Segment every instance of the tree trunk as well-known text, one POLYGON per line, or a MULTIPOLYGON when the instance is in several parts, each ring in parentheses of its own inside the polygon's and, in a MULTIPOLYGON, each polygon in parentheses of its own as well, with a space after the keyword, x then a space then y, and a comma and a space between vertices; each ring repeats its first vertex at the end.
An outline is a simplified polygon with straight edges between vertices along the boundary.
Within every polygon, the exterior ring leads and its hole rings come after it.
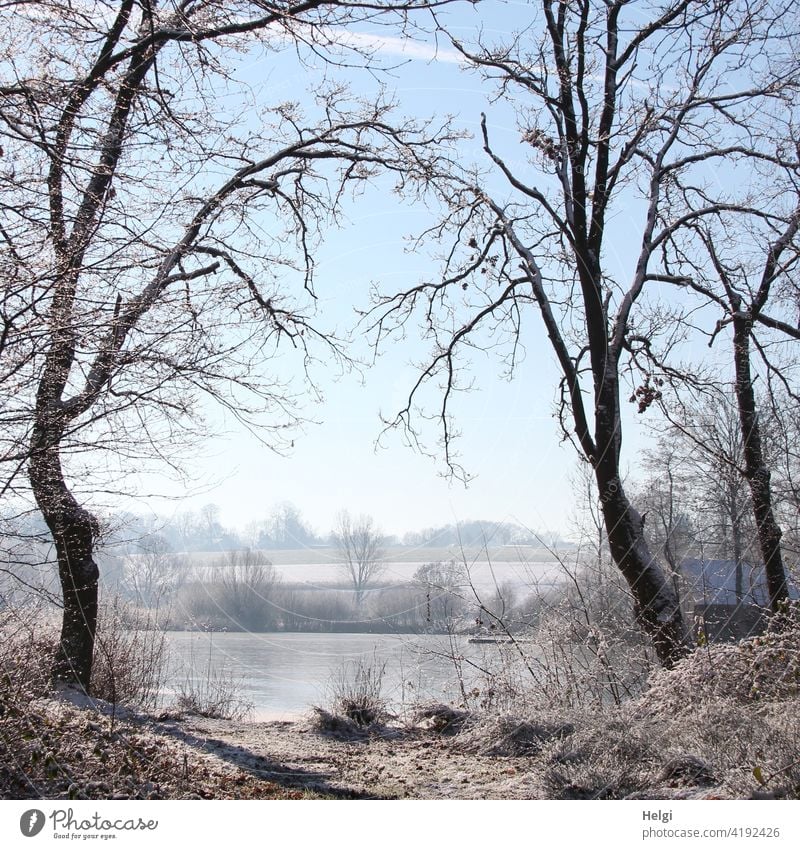
POLYGON ((673 537, 676 532, 676 525, 674 515, 674 480, 672 471, 668 461, 666 471, 669 484, 669 492, 668 515, 664 532, 665 536, 662 551, 665 561, 669 567, 672 584, 679 601, 681 592, 680 587, 680 565, 673 547, 673 537))
POLYGON ((93 558, 96 523, 92 515, 78 504, 64 480, 58 448, 61 434, 37 422, 32 438, 29 477, 35 498, 54 540, 64 605, 60 641, 52 669, 52 682, 76 685, 88 693, 90 689, 94 645, 97 623, 99 570, 93 558))
POLYGON ((788 601, 788 586, 780 546, 782 534, 772 507, 771 477, 763 455, 761 431, 757 411, 750 364, 750 334, 753 322, 748 314, 740 312, 737 303, 733 318, 733 331, 736 395, 742 432, 745 473, 750 489, 759 545, 764 564, 770 604, 773 613, 781 613, 788 601))
POLYGON ((635 599, 637 620, 652 640, 659 660, 664 667, 670 668, 687 653, 689 647, 677 590, 652 555, 644 538, 642 518, 627 498, 618 474, 607 480, 598 469, 597 477, 607 534, 612 557, 628 583, 635 599))
POLYGON ((599 402, 596 408, 595 433, 596 456, 593 463, 611 555, 630 587, 636 603, 637 619, 652 641, 660 662, 666 669, 674 666, 689 650, 688 636, 683 619, 678 591, 652 554, 644 537, 644 520, 627 498, 619 473, 620 437, 621 430, 618 383, 612 367, 606 369, 601 379, 596 381, 596 392, 599 402))
POLYGON ((729 502, 732 508, 730 516, 731 526, 732 548, 735 564, 735 594, 737 605, 741 605, 744 599, 744 571, 743 567, 744 555, 744 547, 742 539, 741 521, 742 517, 737 514, 736 507, 737 501, 735 492, 732 487, 729 493, 729 502))

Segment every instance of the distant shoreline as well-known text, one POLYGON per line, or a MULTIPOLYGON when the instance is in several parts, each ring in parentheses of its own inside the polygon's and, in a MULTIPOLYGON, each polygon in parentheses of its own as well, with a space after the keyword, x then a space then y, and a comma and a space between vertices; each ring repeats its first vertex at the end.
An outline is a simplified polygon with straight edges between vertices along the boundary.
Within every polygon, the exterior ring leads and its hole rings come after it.
MULTIPOLYGON (((522 545, 503 545, 486 547, 466 547, 462 550, 455 546, 422 547, 418 546, 394 546, 383 549, 381 560, 388 563, 415 563, 424 564, 434 562, 476 563, 498 561, 516 563, 539 562, 558 562, 554 551, 541 547, 522 545)), ((341 555, 334 547, 306 547, 295 549, 252 549, 256 553, 261 554, 275 566, 305 565, 338 565, 341 561, 341 555)), ((218 558, 228 552, 220 550, 200 552, 191 551, 175 552, 175 555, 206 559, 218 558)), ((565 549, 558 552, 568 555, 573 549, 565 549)))

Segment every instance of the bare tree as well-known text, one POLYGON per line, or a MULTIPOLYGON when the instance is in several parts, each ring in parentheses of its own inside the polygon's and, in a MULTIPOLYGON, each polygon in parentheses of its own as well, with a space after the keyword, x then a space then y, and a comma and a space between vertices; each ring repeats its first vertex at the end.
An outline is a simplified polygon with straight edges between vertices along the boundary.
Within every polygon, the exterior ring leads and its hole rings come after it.
MULTIPOLYGON (((782 531, 779 525, 771 480, 770 453, 756 389, 758 373, 752 361, 754 348, 762 358, 767 371, 778 374, 781 383, 789 386, 788 371, 782 370, 774 351, 776 334, 795 340, 800 339, 800 331, 793 325, 766 312, 770 306, 787 307, 785 279, 796 267, 800 252, 800 160, 780 157, 776 153, 773 158, 772 182, 776 181, 776 172, 788 172, 789 178, 781 197, 771 199, 769 209, 754 207, 748 199, 730 205, 722 229, 705 220, 693 223, 689 237, 682 231, 673 235, 668 246, 674 253, 669 280, 702 295, 723 312, 710 335, 710 346, 726 326, 731 326, 735 405, 741 473, 747 481, 759 548, 764 565, 771 608, 776 613, 784 609, 789 597, 786 571, 781 548, 782 531), (782 213, 787 193, 796 206, 782 213), (699 243, 700 252, 692 253, 691 236, 699 243)), ((796 412, 800 398, 790 389, 789 402, 796 412)), ((756 150, 750 156, 761 159, 756 150)))
MULTIPOLYGON (((662 269, 648 278, 673 284, 702 299, 694 299, 686 313, 687 322, 707 335, 709 347, 729 335, 728 371, 732 372, 732 409, 737 413, 741 457, 739 467, 748 485, 752 512, 773 612, 782 611, 789 598, 781 548, 781 533, 771 480, 769 437, 763 426, 768 414, 758 399, 768 400, 777 384, 795 411, 799 400, 796 390, 796 352, 786 352, 800 337, 795 320, 798 306, 796 272, 800 249, 800 154, 797 131, 800 72, 796 47, 798 16, 796 5, 763 0, 721 5, 713 11, 710 60, 722 55, 726 60, 715 69, 710 61, 698 65, 694 78, 701 82, 692 99, 718 110, 723 119, 717 148, 700 149, 694 136, 691 153, 663 184, 664 205, 674 221, 664 232, 660 245, 662 269), (712 168, 719 171, 716 179, 710 179, 712 168)), ((641 350, 655 363, 651 347, 646 343, 641 350)), ((716 122, 700 124, 701 132, 716 122)))
POLYGON ((636 500, 647 519, 645 531, 651 549, 659 550, 672 575, 677 589, 681 561, 687 552, 691 539, 691 526, 685 502, 686 486, 686 476, 672 445, 665 440, 660 442, 657 450, 646 453, 643 464, 648 473, 637 489, 636 500))
POLYGON ((467 584, 467 576, 463 567, 454 561, 449 562, 435 562, 424 564, 416 570, 413 577, 414 583, 420 586, 424 594, 424 620, 426 627, 438 630, 452 631, 456 620, 464 614, 468 606, 464 596, 467 584))
MULTIPOLYGON (((342 353, 335 335, 314 325, 313 251, 324 226, 335 221, 348 188, 360 189, 379 172, 393 172, 407 184, 429 141, 444 137, 435 129, 386 123, 391 105, 383 95, 364 103, 327 78, 316 85, 316 100, 305 114, 293 102, 271 103, 266 82, 260 91, 235 69, 237 53, 252 51, 266 58, 288 44, 319 69, 350 61, 336 44, 341 28, 356 21, 380 24, 391 13, 401 24, 409 10, 429 2, 231 2, 161 3, 154 0, 80 3, 43 0, 4 7, 2 25, 16 31, 3 50, 0 95, 3 296, 0 335, 2 392, 14 402, 2 411, 4 492, 27 470, 28 484, 53 538, 64 601, 63 625, 53 678, 89 689, 97 618, 98 567, 94 556, 100 528, 91 506, 93 492, 109 487, 91 476, 153 459, 175 466, 198 421, 200 397, 208 396, 255 429, 275 451, 287 444, 289 428, 303 418, 298 402, 313 395, 313 380, 298 387, 265 369, 277 352, 293 351, 304 379, 318 354, 342 363, 342 353)), ((349 55, 367 65, 369 55, 349 55)))
POLYGON ((785 411, 793 409, 793 400, 783 388, 773 386, 768 396, 769 402, 765 410, 770 436, 769 442, 774 448, 772 467, 774 475, 771 481, 776 497, 776 505, 780 510, 779 522, 783 531, 782 546, 786 556, 786 567, 796 586, 800 581, 797 562, 800 557, 800 416, 786 415, 785 411))
POLYGON ((219 604, 234 630, 261 631, 274 622, 273 594, 280 578, 270 562, 251 550, 247 550, 230 552, 214 565, 218 571, 219 593, 219 604))
POLYGON ((307 547, 315 541, 314 533, 305 522, 299 509, 293 504, 289 502, 282 502, 274 507, 269 517, 262 527, 262 536, 270 547, 291 549, 307 547))
POLYGON ((347 576, 353 587, 356 608, 361 608, 365 591, 369 585, 383 570, 382 555, 382 537, 371 516, 361 515, 357 517, 351 517, 348 511, 343 511, 338 515, 332 536, 332 540, 339 554, 342 569, 347 576))
MULTIPOLYGON (((652 348, 659 335, 666 352, 680 340, 668 303, 654 313, 645 297, 665 272, 662 251, 672 234, 689 223, 668 190, 679 184, 692 186, 702 201, 706 169, 733 160, 747 140, 748 119, 791 93, 782 60, 792 55, 788 39, 797 11, 790 2, 707 3, 690 0, 632 3, 621 0, 540 1, 530 25, 498 42, 480 34, 469 43, 440 19, 439 31, 477 72, 496 86, 498 105, 516 113, 519 141, 510 147, 484 114, 480 132, 489 174, 452 169, 438 183, 451 211, 447 220, 427 234, 451 246, 444 257, 444 276, 381 299, 373 326, 379 343, 420 308, 433 344, 433 353, 394 424, 418 439, 414 403, 429 382, 439 381, 444 399, 437 411, 447 461, 454 469, 452 403, 461 382, 458 359, 469 348, 489 350, 508 342, 505 366, 512 374, 524 348, 524 325, 531 312, 538 312, 560 370, 559 418, 563 433, 593 466, 612 557, 634 592, 639 618, 665 666, 673 664, 686 650, 686 630, 674 586, 646 544, 641 515, 629 498, 620 474, 622 443, 621 380, 631 354, 652 348), (623 243, 632 251, 624 260, 614 255, 614 246, 623 243)), ((634 394, 643 411, 658 397, 658 386, 646 376, 634 394)), ((700 205, 689 221, 720 213, 721 204, 700 205)))
POLYGON ((681 558, 693 548, 696 552, 713 552, 713 556, 733 559, 735 566, 735 592, 740 602, 744 596, 744 563, 752 554, 752 511, 747 484, 744 476, 741 431, 735 407, 722 388, 713 391, 709 389, 698 401, 662 399, 662 405, 671 423, 657 428, 660 435, 655 447, 645 452, 642 466, 649 472, 640 485, 642 506, 648 511, 650 537, 656 541, 673 573, 679 575, 681 558))
POLYGON ((186 575, 187 565, 182 555, 176 555, 166 539, 159 534, 151 534, 139 541, 133 554, 127 555, 124 566, 124 587, 137 604, 149 608, 158 608, 178 590, 186 575))

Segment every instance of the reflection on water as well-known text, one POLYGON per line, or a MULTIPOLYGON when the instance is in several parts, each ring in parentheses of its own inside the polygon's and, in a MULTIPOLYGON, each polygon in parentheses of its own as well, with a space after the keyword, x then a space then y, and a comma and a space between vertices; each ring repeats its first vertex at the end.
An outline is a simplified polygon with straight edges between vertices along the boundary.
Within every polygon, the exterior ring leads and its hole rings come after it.
POLYGON ((359 661, 373 666, 385 664, 383 695, 395 705, 429 699, 449 701, 458 697, 459 687, 452 654, 466 656, 480 665, 484 657, 497 649, 492 646, 469 644, 466 637, 418 635, 266 633, 226 633, 170 632, 167 637, 172 652, 165 701, 174 696, 175 687, 188 678, 199 682, 210 673, 224 669, 240 682, 241 696, 253 705, 256 718, 290 718, 306 712, 312 705, 330 702, 330 689, 333 681, 359 661))

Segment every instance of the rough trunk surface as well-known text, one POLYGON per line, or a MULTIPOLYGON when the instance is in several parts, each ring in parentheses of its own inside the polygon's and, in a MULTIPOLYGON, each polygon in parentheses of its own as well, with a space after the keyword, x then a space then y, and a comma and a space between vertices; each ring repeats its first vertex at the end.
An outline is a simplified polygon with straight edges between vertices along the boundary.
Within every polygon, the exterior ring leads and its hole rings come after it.
POLYGON ((619 473, 619 462, 621 446, 621 428, 618 385, 615 368, 610 368, 604 363, 602 372, 595 371, 596 392, 599 402, 596 408, 595 439, 597 450, 593 463, 611 555, 630 587, 636 603, 637 620, 652 640, 660 663, 669 669, 689 651, 689 643, 680 604, 680 598, 675 586, 651 552, 644 536, 644 521, 627 497, 619 473))
POLYGON ((78 504, 64 480, 55 435, 40 427, 35 428, 29 474, 34 495, 54 540, 64 606, 59 646, 51 674, 55 683, 75 684, 88 693, 90 688, 94 646, 97 623, 99 570, 93 556, 96 524, 92 515, 78 504))
POLYGON ((598 473, 598 482, 604 519, 612 557, 628 583, 635 599, 637 619, 652 641, 660 662, 665 668, 670 668, 688 652, 689 646, 678 594, 674 585, 650 551, 643 534, 644 523, 640 515, 628 500, 618 476, 603 481, 598 473))
POLYGON ((750 363, 750 346, 751 319, 747 315, 737 311, 733 318, 734 340, 735 384, 737 401, 742 431, 745 474, 750 489, 759 545, 763 560, 770 603, 773 613, 780 613, 785 607, 789 598, 786 574, 782 558, 781 545, 782 533, 775 516, 772 505, 771 476, 764 458, 761 431, 757 410, 750 363))

